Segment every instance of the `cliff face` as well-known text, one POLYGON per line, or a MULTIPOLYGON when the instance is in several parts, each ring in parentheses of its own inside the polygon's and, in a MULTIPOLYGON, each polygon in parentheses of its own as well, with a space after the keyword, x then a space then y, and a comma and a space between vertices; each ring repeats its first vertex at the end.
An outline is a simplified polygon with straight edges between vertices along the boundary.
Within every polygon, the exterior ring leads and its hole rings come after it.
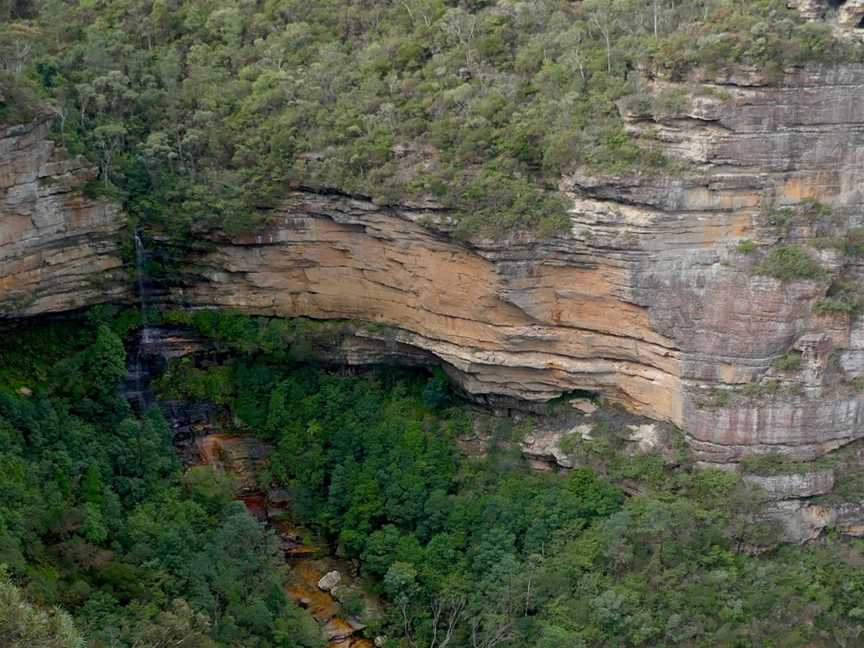
MULTIPOLYGON (((745 71, 705 80, 697 76, 678 84, 645 79, 641 99, 621 103, 629 131, 677 162, 667 173, 601 177, 578 173, 561 179, 560 187, 570 198, 570 231, 556 237, 459 242, 450 237, 446 211, 432 206, 380 206, 359 197, 299 190, 292 193, 267 227, 241 237, 210 231, 205 252, 194 255, 169 299, 185 305, 230 307, 256 314, 356 320, 330 357, 347 362, 439 362, 475 398, 542 403, 574 389, 594 392, 632 412, 679 426, 697 459, 709 465, 733 465, 748 456, 778 453, 805 463, 832 452, 836 465, 801 466, 797 477, 770 475, 756 482, 775 500, 774 514, 785 520, 792 537, 807 538, 828 524, 864 534, 864 510, 856 503, 815 503, 846 475, 864 471, 858 439, 864 436, 864 324, 857 311, 864 302, 864 218, 861 189, 864 172, 864 66, 839 66, 825 69, 789 71, 780 84, 745 71), (792 249, 809 259, 809 268, 783 267, 771 276, 776 253, 792 249)), ((38 122, 0 132, 0 186, 4 188, 0 216, 0 315, 19 316, 55 312, 128 297, 130 283, 118 252, 122 221, 116 207, 86 198, 77 188, 96 173, 85 161, 67 159, 47 137, 47 123, 38 122)))
POLYGON ((744 73, 707 84, 696 78, 677 86, 646 81, 645 92, 656 95, 672 90, 682 96, 678 106, 661 116, 625 109, 629 129, 673 158, 687 160, 686 173, 602 177, 578 175, 562 179, 562 187, 572 200, 570 234, 547 240, 525 238, 460 244, 446 235, 443 215, 434 209, 380 206, 352 197, 295 191, 283 205, 276 224, 246 237, 213 236, 214 249, 197 260, 191 272, 200 279, 175 293, 175 298, 191 304, 227 306, 261 314, 353 319, 387 325, 362 328, 360 336, 383 337, 436 355, 466 390, 480 397, 500 395, 542 402, 570 390, 589 390, 645 416, 678 424, 701 461, 726 464, 749 454, 779 452, 801 460, 814 458, 864 435, 862 401, 853 383, 864 372, 864 327, 850 313, 816 314, 813 306, 842 281, 858 282, 862 261, 843 242, 863 222, 860 191, 864 150, 864 67, 843 66, 828 70, 791 72, 780 85, 744 73), (757 272, 756 266, 778 248, 799 246, 823 268, 816 278, 781 281, 757 272), (782 371, 773 367, 783 358, 791 358, 782 371))
POLYGON ((96 303, 112 301, 127 296, 129 282, 122 268, 118 236, 123 224, 118 207, 85 197, 78 188, 96 175, 96 170, 83 158, 68 158, 57 144, 47 139, 49 124, 43 119, 27 125, 0 128, 0 316, 23 316, 69 310, 96 303))
POLYGON ((815 22, 822 22, 831 25, 840 37, 860 38, 856 31, 864 27, 864 1, 860 0, 788 0, 787 5, 798 10, 805 19, 815 22))
MULTIPOLYGON (((217 304, 259 313, 362 320, 394 326, 393 340, 431 352, 443 360, 470 393, 544 401, 572 389, 602 389, 607 395, 656 418, 677 419, 678 356, 671 341, 651 330, 647 310, 627 300, 627 270, 578 260, 585 246, 577 240, 561 240, 544 243, 512 242, 507 245, 469 249, 413 221, 429 215, 419 211, 381 209, 367 202, 343 197, 297 193, 284 207, 280 226, 255 236, 224 241, 195 268, 207 280, 182 292, 182 300, 198 304, 217 304)), ((381 335, 374 326, 366 334, 381 335)))

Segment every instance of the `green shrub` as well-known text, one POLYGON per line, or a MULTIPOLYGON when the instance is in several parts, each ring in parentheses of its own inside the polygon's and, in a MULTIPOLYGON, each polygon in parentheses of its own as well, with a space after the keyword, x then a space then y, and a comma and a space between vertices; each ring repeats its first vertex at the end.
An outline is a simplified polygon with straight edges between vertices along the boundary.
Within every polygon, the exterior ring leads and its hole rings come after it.
POLYGON ((0 638, 6 648, 31 648, 35 646, 44 646, 54 648, 84 648, 85 643, 68 613, 58 608, 42 609, 28 601, 24 594, 11 580, 5 565, 0 565, 0 638))
POLYGON ((744 398, 753 399, 757 399, 774 396, 779 393, 782 388, 782 383, 778 380, 769 380, 762 382, 748 383, 738 387, 736 391, 744 398))
POLYGON ((763 217, 769 226, 778 227, 784 230, 788 230, 796 214, 795 210, 789 207, 785 207, 779 208, 775 207, 771 207, 763 213, 763 217))
POLYGON ((29 122, 36 118, 44 109, 44 100, 39 97, 37 86, 30 80, 22 76, 17 77, 4 71, 0 70, 0 124, 12 125, 29 122))
POLYGON ((837 314, 852 314, 857 313, 861 306, 860 300, 848 301, 844 299, 823 298, 816 301, 812 308, 813 312, 820 315, 837 314))
POLYGON ((857 256, 864 255, 864 227, 859 227, 857 228, 852 228, 847 232, 845 242, 845 253, 851 256, 857 256))
POLYGON ((817 249, 826 249, 833 248, 838 250, 845 251, 847 243, 845 237, 839 236, 826 235, 824 236, 818 236, 810 239, 808 244, 817 249))
POLYGON ((832 217, 833 213, 830 207, 815 199, 806 199, 797 205, 781 207, 770 206, 763 213, 763 217, 768 225, 779 228, 787 233, 793 225, 826 225, 835 222, 832 217))
POLYGON ((813 469, 813 464, 809 463, 798 463, 790 461, 789 458, 779 453, 769 453, 745 457, 741 461, 742 468, 748 473, 760 475, 776 475, 811 472, 813 469))
POLYGON ((795 245, 781 247, 774 250, 754 268, 757 274, 766 275, 785 282, 797 279, 817 279, 824 276, 824 272, 819 263, 800 247, 795 245))
POLYGON ((832 214, 832 209, 827 205, 816 199, 811 198, 803 201, 799 208, 803 216, 811 220, 826 220, 831 218, 832 214))
POLYGON ((350 592, 341 603, 341 608, 344 615, 351 617, 358 617, 363 614, 365 607, 363 596, 358 592, 350 592))
POLYGON ((757 249, 757 245, 751 240, 746 239, 739 242, 736 247, 737 252, 741 254, 750 254, 754 253, 757 249))
POLYGON ((707 409, 709 410, 725 408, 729 403, 732 395, 729 390, 719 389, 712 389, 708 395, 701 397, 697 400, 697 406, 701 409, 707 409))
POLYGON ((666 88, 651 99, 651 110, 654 115, 659 117, 668 116, 674 116, 685 112, 689 106, 690 100, 690 95, 689 88, 685 86, 683 87, 674 87, 666 88))
POLYGON ((790 351, 776 361, 774 366, 779 370, 785 372, 789 372, 797 370, 800 368, 802 360, 801 353, 796 351, 790 351))

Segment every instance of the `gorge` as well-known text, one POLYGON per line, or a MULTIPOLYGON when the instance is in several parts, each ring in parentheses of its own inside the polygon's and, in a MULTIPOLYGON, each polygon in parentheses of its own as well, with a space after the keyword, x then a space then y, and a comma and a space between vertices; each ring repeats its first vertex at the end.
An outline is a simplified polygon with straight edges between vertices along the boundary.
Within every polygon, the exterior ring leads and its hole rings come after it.
POLYGON ((332 645, 394 648, 702 645, 851 646, 860 640, 861 544, 864 533, 864 39, 858 0, 700 0, 696 2, 441 0, 228 3, 221 0, 63 4, 24 0, 0 26, 0 326, 0 461, 9 501, 0 510, 0 589, 17 582, 29 601, 68 608, 96 646, 162 647, 159 633, 194 636, 193 647, 317 648, 323 632, 332 645), (351 602, 318 585, 332 565, 353 576, 351 602), (239 485, 221 460, 237 451, 252 484, 239 485), (290 552, 327 546, 323 563, 302 562, 290 552), (47 503, 44 515, 26 514, 28 487, 47 503), (369 620, 350 611, 383 605, 369 620))
MULTIPOLYGON (((680 85, 688 92, 677 112, 658 117, 626 111, 628 128, 692 163, 693 172, 663 177, 573 175, 560 180, 569 201, 570 232, 549 238, 521 235, 502 240, 458 241, 447 234, 447 212, 430 204, 382 207, 363 198, 295 189, 264 225, 247 234, 231 235, 215 230, 200 233, 206 251, 182 251, 183 270, 163 299, 169 305, 228 308, 259 315, 357 321, 352 335, 336 352, 349 363, 407 362, 441 366, 471 396, 493 405, 542 403, 574 390, 591 392, 634 413, 680 427, 695 458, 706 465, 731 465, 743 458, 776 453, 798 463, 816 459, 857 440, 861 434, 861 398, 854 383, 864 372, 862 338, 855 312, 818 310, 841 282, 860 284, 861 261, 844 241, 860 227, 860 166, 864 112, 859 97, 864 67, 840 66, 831 69, 790 73, 781 86, 766 86, 756 73, 720 82, 680 85), (758 273, 758 260, 788 246, 801 246, 821 264, 818 276, 780 279, 758 273), (795 360, 793 369, 776 368, 784 356, 795 360), (742 252, 742 242, 753 242, 756 252, 742 252)), ((123 241, 129 231, 115 205, 85 198, 73 186, 96 172, 81 159, 65 159, 45 137, 46 121, 5 130, 5 187, 2 307, 8 318, 57 312, 90 304, 129 299, 135 282, 123 241)))

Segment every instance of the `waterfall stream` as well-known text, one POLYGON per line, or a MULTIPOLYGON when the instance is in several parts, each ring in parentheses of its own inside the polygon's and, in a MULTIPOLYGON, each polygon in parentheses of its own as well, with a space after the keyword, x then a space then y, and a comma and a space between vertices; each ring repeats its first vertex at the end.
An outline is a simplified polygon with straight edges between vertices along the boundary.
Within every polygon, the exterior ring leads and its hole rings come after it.
POLYGON ((139 228, 135 228, 134 234, 137 298, 139 305, 141 324, 138 343, 135 347, 134 361, 132 371, 135 387, 133 401, 137 404, 139 411, 143 411, 148 405, 147 389, 144 384, 145 373, 144 360, 143 356, 151 342, 151 333, 147 323, 147 307, 145 285, 145 273, 146 251, 139 228))
POLYGON ((135 227, 134 234, 136 273, 137 293, 141 317, 141 344, 145 345, 150 343, 150 330, 147 324, 147 292, 145 286, 146 269, 145 266, 147 253, 139 229, 135 227))
POLYGON ((252 436, 242 437, 224 433, 222 417, 213 402, 166 401, 160 398, 152 383, 166 368, 171 359, 207 352, 207 342, 188 329, 148 321, 149 296, 160 294, 147 275, 148 252, 143 234, 137 227, 133 233, 135 250, 136 294, 140 316, 140 328, 127 347, 127 377, 124 391, 126 397, 140 413, 150 406, 159 406, 171 429, 174 444, 187 466, 210 465, 238 476, 243 487, 238 496, 252 515, 276 533, 285 556, 286 575, 285 592, 294 603, 307 609, 319 624, 328 648, 374 648, 374 642, 361 636, 365 625, 358 618, 348 617, 342 611, 337 588, 323 589, 318 584, 325 575, 336 570, 342 579, 340 592, 363 597, 365 614, 371 617, 381 616, 379 602, 361 587, 351 563, 332 556, 329 547, 304 540, 311 533, 291 522, 284 492, 266 492, 257 485, 258 465, 270 449, 252 436))

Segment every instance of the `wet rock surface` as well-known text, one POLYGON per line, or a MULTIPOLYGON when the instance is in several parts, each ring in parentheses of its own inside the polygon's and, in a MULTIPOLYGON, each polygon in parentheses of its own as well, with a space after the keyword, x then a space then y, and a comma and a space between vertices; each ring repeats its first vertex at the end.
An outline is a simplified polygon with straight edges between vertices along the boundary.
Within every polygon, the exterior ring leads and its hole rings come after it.
POLYGON ((285 590, 294 603, 308 610, 321 626, 328 648, 371 648, 373 642, 360 634, 366 626, 357 618, 341 616, 342 610, 337 590, 345 588, 345 593, 355 593, 363 603, 364 617, 371 618, 380 614, 379 602, 358 586, 358 580, 350 575, 355 569, 352 564, 332 557, 326 544, 311 541, 311 532, 293 523, 290 508, 290 499, 283 491, 276 491, 270 496, 261 490, 256 477, 273 447, 252 436, 238 436, 225 433, 212 433, 195 440, 198 453, 196 465, 207 465, 235 476, 240 483, 238 500, 243 502, 252 515, 270 527, 281 541, 286 561, 286 575, 285 590))
POLYGON ((210 345, 202 338, 190 330, 172 326, 147 326, 139 329, 127 347, 127 374, 122 388, 125 397, 141 412, 153 403, 160 408, 171 430, 175 444, 185 447, 186 463, 191 460, 189 453, 195 439, 214 430, 221 413, 213 402, 188 402, 157 399, 152 382, 161 375, 171 360, 204 352, 210 345))

